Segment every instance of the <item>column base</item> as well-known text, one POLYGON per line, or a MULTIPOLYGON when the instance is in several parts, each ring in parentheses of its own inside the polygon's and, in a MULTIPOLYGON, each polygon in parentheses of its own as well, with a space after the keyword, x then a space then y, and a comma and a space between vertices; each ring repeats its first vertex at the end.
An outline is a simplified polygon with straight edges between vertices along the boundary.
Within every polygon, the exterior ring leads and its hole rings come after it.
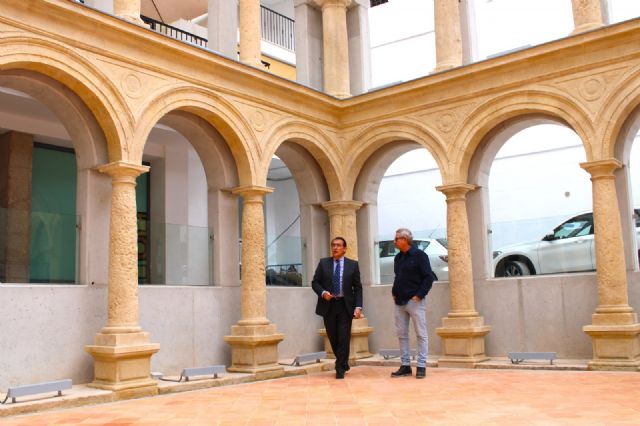
POLYGON ((605 370, 640 371, 640 323, 635 324, 617 325, 588 325, 583 327, 583 331, 592 338, 593 354, 593 359, 588 364, 588 370, 605 370))
POLYGON ((95 344, 85 346, 85 350, 94 358, 94 381, 87 386, 123 393, 123 397, 137 397, 153 395, 157 394, 157 382, 150 377, 151 370, 150 365, 151 356, 159 350, 160 344, 149 343, 149 335, 145 332, 114 334, 106 334, 101 332, 96 335, 94 340, 95 344))
POLYGON ((265 325, 234 325, 231 329, 231 335, 225 336, 224 339, 232 348, 232 365, 226 369, 232 372, 239 372, 256 374, 262 379, 282 377, 284 374, 284 367, 278 364, 278 356, 277 345, 284 339, 284 335, 277 332, 275 324, 267 324, 265 325))
MULTIPOLYGON (((349 360, 354 361, 358 359, 368 358, 374 356, 369 352, 368 337, 374 330, 373 327, 368 326, 368 320, 364 316, 359 319, 353 319, 352 326, 350 344, 349 360)), ((326 332, 326 329, 318 329, 318 333, 324 338, 324 347, 328 358, 335 359, 335 355, 332 350, 331 345, 326 332)))
POLYGON ((472 317, 451 317, 443 318, 443 326, 435 330, 442 340, 443 354, 438 360, 438 367, 469 368, 475 368, 476 365, 489 359, 485 353, 485 346, 484 342, 485 336, 490 332, 491 327, 484 324, 483 318, 478 316, 472 317))

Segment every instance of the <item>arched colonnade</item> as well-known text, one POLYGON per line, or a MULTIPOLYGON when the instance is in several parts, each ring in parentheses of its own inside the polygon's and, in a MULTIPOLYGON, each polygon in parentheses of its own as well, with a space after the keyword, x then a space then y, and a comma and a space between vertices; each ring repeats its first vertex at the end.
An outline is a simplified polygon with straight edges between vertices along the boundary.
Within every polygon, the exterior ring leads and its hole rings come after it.
POLYGON ((384 170, 396 156, 418 146, 429 150, 440 168, 443 184, 437 188, 446 196, 450 278, 450 309, 437 332, 443 340, 442 365, 473 365, 485 359, 484 340, 490 328, 476 309, 473 279, 486 273, 486 240, 483 211, 487 164, 495 154, 494 141, 505 127, 540 120, 560 123, 573 129, 582 139, 587 161, 580 165, 592 180, 597 261, 598 307, 584 331, 592 337, 594 348, 592 368, 638 368, 640 325, 628 299, 627 271, 633 267, 631 228, 630 204, 626 168, 630 145, 640 122, 640 65, 607 69, 606 79, 595 73, 570 75, 579 82, 571 86, 552 76, 545 81, 527 81, 487 90, 470 100, 445 102, 396 113, 393 104, 378 107, 368 120, 360 120, 354 109, 372 100, 352 98, 346 107, 336 102, 329 115, 315 117, 284 110, 257 95, 249 97, 167 74, 160 76, 143 70, 113 65, 101 66, 59 43, 31 35, 8 35, 0 35, 0 86, 21 90, 50 107, 70 133, 78 159, 79 190, 78 211, 86 228, 82 238, 108 240, 108 248, 81 255, 80 278, 85 285, 100 276, 108 280, 107 322, 87 349, 95 361, 95 385, 118 391, 130 389, 155 393, 155 384, 149 377, 151 355, 160 349, 140 326, 138 301, 135 178, 148 170, 141 159, 150 130, 160 121, 177 129, 191 142, 202 161, 207 179, 210 224, 216 229, 215 269, 239 279, 234 255, 224 250, 227 243, 238 238, 231 217, 237 214, 236 198, 243 199, 240 317, 225 340, 232 346, 232 370, 277 375, 282 369, 277 363, 277 346, 283 336, 268 318, 264 272, 264 196, 272 190, 266 186, 269 163, 275 153, 288 163, 301 194, 303 231, 313 247, 306 262, 313 262, 326 251, 328 237, 342 234, 349 242, 349 254, 362 262, 365 280, 370 283, 373 266, 371 221, 375 218, 376 192, 384 170))

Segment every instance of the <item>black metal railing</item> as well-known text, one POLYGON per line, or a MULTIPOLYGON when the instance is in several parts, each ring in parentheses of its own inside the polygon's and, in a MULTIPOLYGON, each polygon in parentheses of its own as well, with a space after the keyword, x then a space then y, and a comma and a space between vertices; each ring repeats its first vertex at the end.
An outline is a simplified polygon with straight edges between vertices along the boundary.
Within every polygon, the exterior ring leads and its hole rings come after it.
POLYGON ((261 5, 261 29, 262 39, 282 47, 291 51, 295 51, 295 33, 294 27, 295 21, 261 5))
POLYGON ((153 30, 157 32, 168 36, 178 40, 197 45, 203 47, 207 47, 207 39, 188 32, 156 20, 147 16, 141 15, 141 19, 153 30))

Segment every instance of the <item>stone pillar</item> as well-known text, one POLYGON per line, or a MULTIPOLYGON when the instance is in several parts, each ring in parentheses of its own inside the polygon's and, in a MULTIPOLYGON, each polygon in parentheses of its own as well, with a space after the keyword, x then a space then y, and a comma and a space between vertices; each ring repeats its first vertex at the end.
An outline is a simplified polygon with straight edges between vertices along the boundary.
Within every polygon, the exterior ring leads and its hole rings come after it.
POLYGON ((317 4, 321 7, 322 11, 323 30, 324 76, 324 92, 332 96, 339 98, 346 98, 351 96, 350 89, 350 77, 347 24, 347 7, 351 4, 351 0, 316 0, 317 4))
MULTIPOLYGON (((326 209, 329 215, 330 227, 330 240, 341 235, 347 242, 347 248, 346 257, 356 260, 358 259, 358 245, 356 219, 356 212, 364 203, 355 201, 331 201, 322 203, 322 207, 326 209)), ((350 348, 350 359, 353 360, 373 356, 369 351, 368 336, 375 330, 368 325, 368 319, 363 316, 359 319, 354 319, 352 324, 350 348)), ((324 345, 329 357, 334 357, 330 345, 325 329, 320 329, 318 333, 324 337, 324 345)))
POLYGON ((595 29, 604 25, 604 16, 603 12, 605 8, 601 0, 572 0, 572 5, 574 24, 574 29, 572 34, 575 34, 595 29))
POLYGON ((150 376, 150 357, 160 349, 158 344, 150 343, 148 333, 143 331, 139 324, 138 291, 137 238, 136 198, 135 189, 137 176, 147 171, 149 167, 118 161, 100 167, 99 171, 109 175, 112 179, 111 207, 109 241, 108 304, 107 325, 95 336, 94 345, 88 345, 84 348, 94 359, 94 380, 89 386, 125 393, 129 397, 157 394, 157 384, 150 376))
POLYGON ((277 344, 285 337, 276 331, 276 324, 270 323, 266 316, 265 248, 263 197, 274 189, 257 186, 247 186, 234 189, 233 193, 243 197, 242 228, 242 261, 241 284, 241 318, 237 325, 232 326, 231 335, 225 336, 225 340, 232 348, 232 364, 228 369, 229 371, 254 373, 266 378, 280 377, 284 375, 284 368, 278 364, 277 344))
POLYGON ((458 1, 450 0, 434 0, 434 11, 436 46, 436 65, 435 72, 439 72, 462 65, 462 42, 459 7, 458 1))
POLYGON ((322 207, 326 209, 329 215, 330 227, 330 239, 340 236, 344 238, 347 242, 347 249, 346 256, 354 260, 358 260, 358 247, 356 221, 356 212, 364 203, 356 201, 330 201, 322 203, 322 207))
POLYGON ((0 136, 0 281, 12 283, 29 283, 29 259, 32 177, 33 135, 10 131, 0 136))
POLYGON ((450 184, 435 188, 446 195, 447 207, 447 226, 450 302, 451 310, 446 318, 443 318, 443 326, 435 330, 442 339, 443 355, 438 361, 438 366, 453 367, 465 367, 472 368, 478 363, 489 359, 485 354, 484 338, 490 330, 490 326, 484 325, 484 320, 475 310, 474 292, 469 232, 466 205, 466 194, 477 187, 467 184, 450 184))
POLYGON ((235 2, 227 0, 208 0, 208 38, 207 47, 226 56, 235 60, 238 58, 238 37, 237 33, 238 29, 238 6, 235 2))
POLYGON ((114 0, 113 5, 113 11, 114 15, 126 20, 133 22, 140 25, 145 25, 140 17, 141 11, 141 0, 114 0))
POLYGON ((323 60, 322 45, 323 41, 322 28, 322 16, 320 11, 311 4, 315 4, 314 0, 294 0, 295 14, 296 80, 302 84, 321 91, 323 87, 322 62, 323 60))
POLYGON ((593 350, 593 358, 588 365, 591 370, 640 370, 640 326, 636 314, 628 303, 628 291, 622 231, 616 191, 614 171, 623 166, 617 159, 610 159, 583 163, 581 165, 591 176, 592 186, 595 247, 599 303, 592 317, 592 325, 587 325, 582 329, 592 338, 593 350))
POLYGON ((353 0, 353 6, 348 9, 347 16, 348 47, 350 74, 350 92, 355 95, 367 92, 371 86, 371 54, 369 24, 368 14, 370 5, 370 0, 353 0))
POLYGON ((259 0, 240 0, 239 5, 240 48, 240 62, 257 68, 261 68, 261 28, 260 5, 259 0))

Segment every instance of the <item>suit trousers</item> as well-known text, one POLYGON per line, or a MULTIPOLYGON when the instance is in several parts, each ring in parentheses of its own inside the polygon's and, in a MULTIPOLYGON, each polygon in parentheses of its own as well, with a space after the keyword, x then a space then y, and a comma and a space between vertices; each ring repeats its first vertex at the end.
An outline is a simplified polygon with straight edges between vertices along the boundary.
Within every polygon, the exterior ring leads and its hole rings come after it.
POLYGON ((349 312, 343 299, 331 299, 329 310, 323 318, 326 332, 336 359, 336 371, 344 372, 348 366, 351 331, 353 314, 349 312))

